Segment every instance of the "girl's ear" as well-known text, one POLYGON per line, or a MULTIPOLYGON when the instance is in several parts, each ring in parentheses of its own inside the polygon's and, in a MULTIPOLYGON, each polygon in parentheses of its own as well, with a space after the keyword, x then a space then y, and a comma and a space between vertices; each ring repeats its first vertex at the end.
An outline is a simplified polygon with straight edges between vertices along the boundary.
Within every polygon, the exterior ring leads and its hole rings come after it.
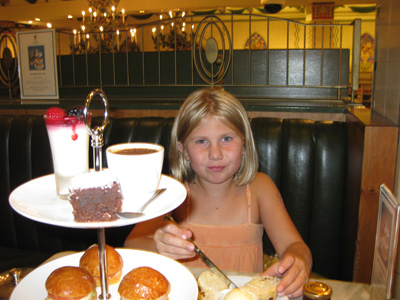
POLYGON ((185 159, 185 160, 189 161, 190 159, 187 151, 183 143, 179 142, 178 143, 178 151, 182 153, 185 159))

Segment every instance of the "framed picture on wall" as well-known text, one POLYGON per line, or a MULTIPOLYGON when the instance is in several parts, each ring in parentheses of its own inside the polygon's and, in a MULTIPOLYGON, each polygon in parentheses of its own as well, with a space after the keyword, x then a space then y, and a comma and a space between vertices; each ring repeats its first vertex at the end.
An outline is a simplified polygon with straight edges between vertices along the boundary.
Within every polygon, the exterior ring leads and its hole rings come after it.
POLYGON ((374 255, 371 285, 371 295, 370 299, 379 300, 391 299, 393 278, 396 261, 397 247, 399 232, 399 214, 400 210, 398 201, 385 184, 382 184, 380 188, 379 206, 376 237, 374 255))
POLYGON ((55 29, 47 29, 49 30, 25 31, 17 32, 18 63, 21 95, 21 99, 59 99, 58 80, 57 71, 55 39, 55 29))

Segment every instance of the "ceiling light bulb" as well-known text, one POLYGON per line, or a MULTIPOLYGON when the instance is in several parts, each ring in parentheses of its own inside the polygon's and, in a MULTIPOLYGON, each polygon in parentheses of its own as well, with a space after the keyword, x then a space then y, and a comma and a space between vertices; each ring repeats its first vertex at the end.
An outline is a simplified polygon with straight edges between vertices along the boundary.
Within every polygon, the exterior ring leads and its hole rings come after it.
POLYGON ((47 23, 47 27, 50 28, 52 28, 52 24, 51 23, 47 23))
POLYGON ((69 19, 73 19, 73 16, 72 15, 68 15, 67 18, 69 19))
POLYGON ((40 18, 35 18, 35 21, 40 22, 40 18))

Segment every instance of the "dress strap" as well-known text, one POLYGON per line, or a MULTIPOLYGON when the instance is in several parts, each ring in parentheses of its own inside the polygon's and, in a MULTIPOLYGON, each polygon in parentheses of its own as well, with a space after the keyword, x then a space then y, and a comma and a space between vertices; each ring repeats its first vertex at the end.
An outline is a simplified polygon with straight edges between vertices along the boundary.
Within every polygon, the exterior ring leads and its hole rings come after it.
POLYGON ((186 222, 189 222, 189 216, 191 204, 190 189, 189 185, 188 185, 186 181, 185 186, 187 191, 186 206, 187 213, 186 214, 186 222))
POLYGON ((248 221, 250 224, 251 220, 251 193, 250 186, 248 183, 246 187, 247 198, 248 214, 248 221))

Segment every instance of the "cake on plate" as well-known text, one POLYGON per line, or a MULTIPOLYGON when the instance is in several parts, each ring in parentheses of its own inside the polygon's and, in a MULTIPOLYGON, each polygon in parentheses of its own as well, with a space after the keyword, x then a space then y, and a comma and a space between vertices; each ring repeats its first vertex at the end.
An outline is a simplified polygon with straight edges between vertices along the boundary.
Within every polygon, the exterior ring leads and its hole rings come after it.
POLYGON ((122 200, 123 200, 120 186, 115 176, 114 176, 108 171, 100 171, 81 174, 76 176, 71 179, 69 190, 70 192, 69 199, 73 209, 74 220, 77 222, 101 222, 114 221, 118 219, 116 212, 121 211, 122 207, 122 200))

